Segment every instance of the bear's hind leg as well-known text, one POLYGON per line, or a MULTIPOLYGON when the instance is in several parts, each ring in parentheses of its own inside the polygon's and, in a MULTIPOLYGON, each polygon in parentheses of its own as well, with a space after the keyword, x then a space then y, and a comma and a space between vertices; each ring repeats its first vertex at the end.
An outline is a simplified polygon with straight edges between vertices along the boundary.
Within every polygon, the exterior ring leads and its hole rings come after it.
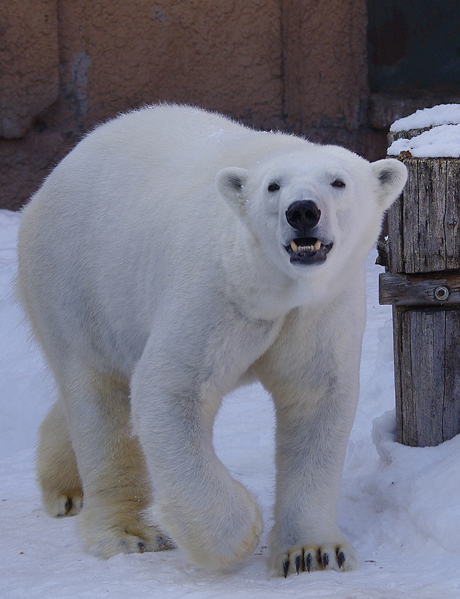
POLYGON ((119 553, 135 553, 167 549, 173 546, 169 539, 148 519, 147 510, 152 500, 152 490, 142 450, 138 439, 132 432, 130 416, 129 385, 126 379, 117 375, 97 373, 73 364, 72 372, 66 371, 67 376, 58 378, 65 403, 73 448, 83 485, 84 505, 78 520, 79 531, 87 548, 97 556, 107 558, 119 553), (67 386, 66 381, 73 381, 67 386))
POLYGON ((38 480, 44 505, 48 514, 54 517, 67 516, 72 516, 79 513, 83 504, 83 494, 81 481, 78 471, 75 455, 72 447, 68 425, 65 413, 65 407, 60 399, 52 407, 40 428, 36 467, 38 480))

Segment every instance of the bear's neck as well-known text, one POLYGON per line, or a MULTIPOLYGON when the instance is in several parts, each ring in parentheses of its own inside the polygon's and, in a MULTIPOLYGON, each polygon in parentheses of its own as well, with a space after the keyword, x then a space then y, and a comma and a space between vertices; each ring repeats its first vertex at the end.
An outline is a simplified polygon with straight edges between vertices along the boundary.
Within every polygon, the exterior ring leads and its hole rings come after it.
POLYGON ((251 319, 276 320, 283 317, 294 308, 309 305, 313 306, 323 302, 328 292, 327 286, 321 282, 321 277, 314 277, 310 280, 301 277, 294 279, 290 277, 274 264, 270 257, 267 257, 265 249, 241 223, 235 223, 237 231, 229 234, 223 244, 221 275, 221 283, 223 291, 229 300, 236 305, 241 312, 251 319))

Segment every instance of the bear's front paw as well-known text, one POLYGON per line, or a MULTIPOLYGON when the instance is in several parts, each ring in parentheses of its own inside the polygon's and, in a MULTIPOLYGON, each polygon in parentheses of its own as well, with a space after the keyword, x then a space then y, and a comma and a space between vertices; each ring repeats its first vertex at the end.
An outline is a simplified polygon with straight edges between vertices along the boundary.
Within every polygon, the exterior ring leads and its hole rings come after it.
POLYGON ((348 571, 355 569, 359 564, 359 558, 354 548, 345 541, 335 543, 326 543, 321 545, 313 544, 300 545, 292 548, 278 555, 272 560, 271 567, 271 572, 272 576, 282 576, 286 577, 290 574, 305 572, 311 572, 317 570, 325 570, 348 571))
POLYGON ((206 569, 225 571, 237 564, 253 552, 257 545, 262 529, 262 518, 260 510, 254 497, 238 482, 232 481, 233 493, 221 494, 221 500, 209 501, 206 497, 198 503, 193 504, 193 498, 174 502, 157 497, 157 506, 160 522, 171 536, 174 541, 185 553, 190 561, 206 569))

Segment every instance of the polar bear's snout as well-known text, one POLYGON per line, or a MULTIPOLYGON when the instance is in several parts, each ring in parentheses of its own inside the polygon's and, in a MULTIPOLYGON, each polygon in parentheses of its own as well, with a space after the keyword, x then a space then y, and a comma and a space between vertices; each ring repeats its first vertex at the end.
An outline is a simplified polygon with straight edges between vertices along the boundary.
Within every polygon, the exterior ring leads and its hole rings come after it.
POLYGON ((315 235, 314 229, 319 223, 321 216, 321 210, 313 200, 299 200, 292 203, 286 211, 285 215, 288 223, 294 231, 295 236, 285 248, 289 255, 291 263, 304 264, 319 264, 324 262, 333 244, 324 242, 315 235))
POLYGON ((291 204, 286 212, 286 218, 289 224, 295 229, 302 233, 305 233, 317 225, 321 216, 321 211, 315 203, 311 200, 303 200, 299 201, 296 201, 291 204))

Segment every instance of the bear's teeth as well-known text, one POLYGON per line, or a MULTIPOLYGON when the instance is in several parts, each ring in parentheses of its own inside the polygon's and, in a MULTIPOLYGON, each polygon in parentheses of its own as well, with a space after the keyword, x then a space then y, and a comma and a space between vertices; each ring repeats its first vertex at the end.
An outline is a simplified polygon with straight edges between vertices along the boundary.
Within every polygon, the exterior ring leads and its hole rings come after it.
POLYGON ((300 251, 304 252, 309 251, 319 251, 321 247, 321 243, 318 239, 314 245, 303 246, 299 246, 296 244, 294 240, 292 240, 290 245, 292 249, 296 254, 300 251))

